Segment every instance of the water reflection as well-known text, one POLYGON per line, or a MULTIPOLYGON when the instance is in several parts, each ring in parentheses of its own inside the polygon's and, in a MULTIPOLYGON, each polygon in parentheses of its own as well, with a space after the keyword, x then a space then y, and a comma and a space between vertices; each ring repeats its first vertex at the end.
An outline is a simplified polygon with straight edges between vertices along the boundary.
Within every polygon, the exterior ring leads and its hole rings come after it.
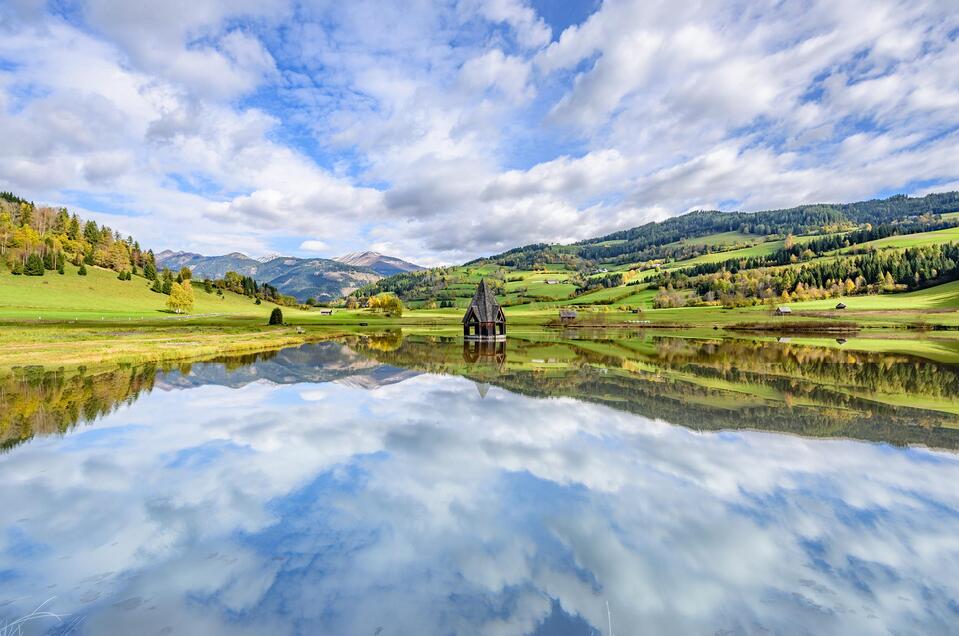
MULTIPOLYGON (((611 356, 608 343, 511 342, 488 363, 466 363, 461 345, 432 339, 358 338, 252 357, 155 371, 117 370, 111 390, 96 389, 100 405, 127 396, 74 419, 100 418, 65 435, 39 436, 3 454, 0 617, 17 617, 48 598, 76 633, 301 634, 579 634, 614 633, 950 633, 959 618, 959 457, 926 449, 748 431, 703 432, 714 423, 683 427, 666 423, 687 409, 697 421, 728 410, 741 420, 777 408, 778 393, 717 407, 696 401, 728 390, 729 378, 759 383, 760 374, 793 382, 793 411, 825 409, 796 403, 837 398, 837 388, 821 394, 801 387, 836 370, 831 355, 756 348, 754 360, 723 368, 723 344, 636 342, 642 355, 611 356), (657 368, 633 367, 656 355, 657 368)), ((903 359, 841 383, 848 390, 923 386, 927 372, 903 359)), ((847 410, 880 416, 906 417, 872 398, 849 397, 847 410)), ((101 383, 90 379, 43 384, 21 378, 38 395, 101 383)), ((58 628, 48 621, 29 624, 36 634, 58 628)))
POLYGON ((457 338, 405 337, 398 331, 379 334, 352 336, 330 343, 173 366, 122 367, 104 372, 67 374, 27 368, 0 378, 0 448, 8 449, 36 435, 62 433, 83 422, 91 421, 146 392, 211 384, 237 388, 259 380, 280 383, 337 381, 371 387, 403 381, 422 372, 458 375, 473 379, 482 394, 492 385, 534 397, 572 397, 702 430, 754 428, 814 436, 843 437, 954 449, 959 448, 959 366, 899 353, 874 353, 785 342, 662 337, 595 339, 574 336, 554 340, 518 339, 498 343, 464 342, 457 338))

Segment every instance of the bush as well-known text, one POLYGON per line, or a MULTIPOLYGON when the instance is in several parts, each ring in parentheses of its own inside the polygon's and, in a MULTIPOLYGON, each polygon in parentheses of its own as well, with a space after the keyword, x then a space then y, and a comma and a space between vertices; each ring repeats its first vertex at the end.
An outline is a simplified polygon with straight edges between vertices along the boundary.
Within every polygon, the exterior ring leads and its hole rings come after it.
POLYGON ((77 272, 79 276, 87 276, 87 270, 85 265, 86 264, 81 262, 80 266, 77 272))
POLYGON ((281 310, 278 306, 272 310, 269 320, 269 325, 283 325, 283 315, 281 310))

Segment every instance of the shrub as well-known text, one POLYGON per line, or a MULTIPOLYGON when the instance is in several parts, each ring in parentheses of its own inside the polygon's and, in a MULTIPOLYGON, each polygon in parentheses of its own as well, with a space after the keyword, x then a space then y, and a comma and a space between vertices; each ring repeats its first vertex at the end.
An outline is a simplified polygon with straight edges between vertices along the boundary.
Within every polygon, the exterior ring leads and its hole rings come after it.
POLYGON ((283 325, 283 315, 281 310, 278 306, 272 310, 269 320, 268 325, 283 325))

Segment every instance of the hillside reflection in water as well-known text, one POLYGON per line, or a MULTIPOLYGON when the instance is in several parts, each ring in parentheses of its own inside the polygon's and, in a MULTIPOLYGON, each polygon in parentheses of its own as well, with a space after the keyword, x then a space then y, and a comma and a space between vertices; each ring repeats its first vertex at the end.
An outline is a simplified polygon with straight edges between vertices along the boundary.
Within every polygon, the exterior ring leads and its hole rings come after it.
POLYGON ((759 342, 697 341, 665 339, 510 341, 501 347, 465 347, 458 341, 385 334, 169 369, 127 368, 81 376, 23 371, 2 381, 3 471, 3 549, 0 553, 0 619, 20 617, 47 598, 64 623, 29 622, 27 634, 70 627, 77 633, 147 633, 568 634, 615 633, 949 633, 959 618, 959 456, 907 444, 955 449, 956 368, 913 358, 759 342))

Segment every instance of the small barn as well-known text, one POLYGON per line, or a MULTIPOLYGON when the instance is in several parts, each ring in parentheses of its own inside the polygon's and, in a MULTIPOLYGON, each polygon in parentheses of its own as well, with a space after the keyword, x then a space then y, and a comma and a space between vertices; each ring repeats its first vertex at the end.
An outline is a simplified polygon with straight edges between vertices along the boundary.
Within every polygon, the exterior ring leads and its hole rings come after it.
POLYGON ((837 304, 835 308, 837 310, 845 310, 847 307, 848 306, 844 303, 841 302, 837 304))
POLYGON ((333 309, 321 309, 320 312, 321 315, 329 315, 329 316, 333 315, 334 311, 333 309))
POLYGON ((792 311, 790 307, 784 306, 779 306, 776 310, 776 314, 779 315, 788 315, 792 314, 792 311))
POLYGON ((578 314, 575 310, 561 309, 559 313, 560 320, 565 322, 572 321, 576 319, 578 314))
POLYGON ((462 320, 464 337, 469 340, 495 340, 506 339, 506 321, 504 312, 484 279, 480 283, 462 320))

